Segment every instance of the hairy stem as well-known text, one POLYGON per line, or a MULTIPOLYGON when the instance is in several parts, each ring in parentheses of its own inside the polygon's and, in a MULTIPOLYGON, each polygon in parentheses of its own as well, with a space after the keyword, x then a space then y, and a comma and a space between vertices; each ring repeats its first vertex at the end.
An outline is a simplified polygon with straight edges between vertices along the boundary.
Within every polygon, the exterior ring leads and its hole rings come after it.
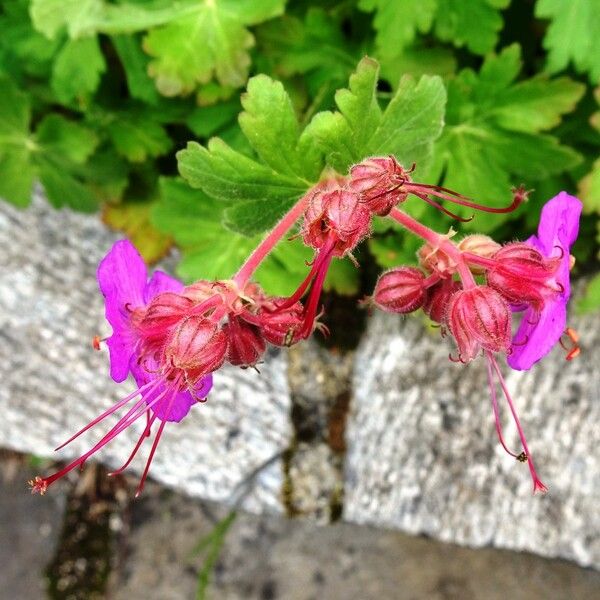
POLYGON ((233 278, 240 288, 243 288, 252 275, 266 257, 280 240, 289 230, 305 209, 310 196, 306 194, 290 209, 251 254, 233 278))
POLYGON ((404 212, 397 208, 393 208, 389 216, 406 229, 424 240, 434 248, 442 251, 450 258, 456 262, 458 273, 463 283, 465 289, 471 288, 476 286, 474 278, 469 268, 464 259, 463 254, 447 237, 442 235, 427 227, 404 212))

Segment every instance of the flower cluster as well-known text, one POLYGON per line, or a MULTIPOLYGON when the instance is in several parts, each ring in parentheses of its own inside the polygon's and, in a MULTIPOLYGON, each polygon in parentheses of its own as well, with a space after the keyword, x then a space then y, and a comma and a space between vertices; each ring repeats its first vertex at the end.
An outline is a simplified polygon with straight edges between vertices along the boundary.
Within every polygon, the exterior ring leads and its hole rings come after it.
POLYGON ((316 328, 327 334, 327 328, 319 320, 322 313, 320 298, 331 260, 346 257, 356 262, 351 252, 370 234, 374 217, 389 217, 425 241, 418 254, 420 268, 402 265, 381 274, 369 303, 387 312, 405 314, 420 309, 454 337, 457 347, 456 361, 467 363, 483 353, 487 359, 493 410, 500 442, 512 455, 529 464, 536 491, 545 489, 536 473, 524 435, 496 359, 497 353, 507 354, 510 367, 527 370, 559 340, 566 327, 566 305, 569 298, 570 248, 576 237, 581 206, 578 200, 564 193, 549 201, 542 212, 538 234, 526 241, 501 245, 485 235, 469 235, 455 245, 450 237, 433 232, 397 207, 411 194, 457 218, 440 203, 446 201, 475 209, 499 213, 514 210, 527 196, 522 188, 515 190, 512 204, 504 208, 488 208, 446 188, 412 182, 412 169, 404 169, 393 156, 369 158, 351 168, 347 176, 328 176, 307 192, 262 241, 230 280, 199 281, 187 286, 157 270, 149 280, 146 268, 135 248, 127 241, 117 242, 98 267, 98 280, 113 334, 105 341, 110 354, 110 374, 117 383, 132 375, 138 389, 113 406, 69 439, 68 443, 116 411, 123 409, 125 415, 87 452, 54 475, 32 481, 33 491, 44 493, 49 485, 84 462, 143 415, 148 423, 126 462, 115 474, 128 467, 157 420, 158 425, 137 493, 141 491, 166 422, 180 422, 197 402, 204 402, 212 386, 213 374, 225 363, 244 368, 257 366, 269 345, 289 346, 309 337, 316 328), (271 297, 250 279, 272 249, 300 219, 299 236, 315 252, 306 276, 289 297, 271 297), (511 452, 504 443, 497 405, 495 379, 499 382, 521 436, 523 452, 511 452), (512 314, 523 315, 516 333, 512 335, 512 314))

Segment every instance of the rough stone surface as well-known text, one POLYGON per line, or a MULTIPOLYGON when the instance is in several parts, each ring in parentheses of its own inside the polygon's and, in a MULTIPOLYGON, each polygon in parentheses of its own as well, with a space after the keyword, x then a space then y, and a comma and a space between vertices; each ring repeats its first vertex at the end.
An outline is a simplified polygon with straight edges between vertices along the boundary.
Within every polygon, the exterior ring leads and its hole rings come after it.
POLYGON ((322 523, 328 523, 338 518, 343 500, 343 465, 345 449, 345 433, 346 415, 351 393, 350 383, 353 360, 351 353, 343 356, 328 351, 311 339, 290 349, 288 374, 292 401, 291 418, 294 429, 294 437, 286 454, 286 484, 284 495, 285 510, 291 515, 308 517, 322 523))
MULTIPOLYGON (((373 319, 352 363, 352 355, 338 356, 307 343, 286 354, 270 356, 258 373, 236 369, 219 370, 209 403, 196 407, 181 425, 167 427, 151 471, 153 477, 184 492, 220 502, 229 502, 245 491, 244 508, 257 512, 287 512, 327 522, 342 514, 347 520, 428 535, 465 545, 490 545, 573 559, 583 565, 600 566, 600 513, 597 500, 600 478, 597 448, 600 444, 600 323, 596 316, 572 321, 583 334, 583 356, 567 364, 558 350, 528 373, 511 372, 507 379, 516 399, 540 473, 551 493, 533 498, 527 468, 506 456, 496 442, 484 368, 480 362, 465 367, 447 362, 450 347, 426 332, 418 322, 380 315, 373 319)), ((95 279, 96 265, 117 236, 106 231, 96 217, 51 210, 39 199, 24 213, 0 203, 0 408, 0 445, 39 455, 68 459, 88 448, 97 435, 78 440, 57 455, 52 449, 132 388, 109 380, 107 355, 90 351, 92 335, 109 333, 95 279)), ((99 457, 110 466, 117 466, 126 458, 142 428, 141 423, 112 442, 99 457)), ((140 472, 142 459, 131 465, 140 472)))
POLYGON ((23 458, 7 457, 3 451, 0 455, 0 536, 2 540, 0 547, 1 582, 2 588, 1 597, 6 598, 33 600, 42 600, 46 597, 45 590, 44 571, 52 556, 61 527, 66 495, 65 485, 58 484, 55 492, 47 501, 41 502, 29 493, 23 482, 35 475, 35 471, 24 463, 23 458))
MULTIPOLYGON (((506 371, 506 382, 513 393, 538 471, 550 491, 546 495, 534 497, 527 467, 503 453, 495 434, 483 358, 466 366, 447 361, 451 345, 440 342, 437 330, 427 332, 417 319, 402 319, 389 315, 374 316, 356 355, 354 378, 354 396, 348 421, 344 517, 350 521, 392 527, 466 545, 504 547, 571 559, 583 565, 600 566, 600 514, 598 496, 600 488, 600 463, 597 450, 600 445, 600 321, 597 315, 573 319, 571 325, 582 334, 582 356, 567 364, 559 347, 529 372, 506 371)), ((507 427, 509 446, 518 447, 516 433, 507 427)), ((502 411, 507 422, 507 409, 502 411)))
MULTIPOLYGON (((257 516, 239 514, 226 536, 219 559, 211 576, 207 597, 222 600, 364 600, 368 599, 423 600, 526 600, 542 598, 546 600, 591 599, 596 597, 600 584, 600 573, 582 569, 562 561, 491 549, 473 550, 398 533, 344 523, 321 527, 307 519, 284 519, 265 515, 257 516)), ((226 514, 221 508, 153 488, 131 507, 130 533, 125 544, 125 561, 112 581, 111 598, 122 600, 142 598, 149 600, 181 600, 193 597, 203 556, 190 556, 192 549, 226 514)))
MULTIPOLYGON (((38 198, 31 209, 22 212, 0 202, 0 401, 3 417, 0 421, 0 445, 23 451, 66 460, 82 454, 99 435, 83 436, 57 454, 52 449, 132 389, 132 384, 117 385, 108 377, 108 355, 92 351, 90 341, 95 334, 107 334, 111 331, 104 320, 102 299, 97 287, 95 273, 98 262, 118 236, 107 231, 96 216, 88 216, 53 210, 38 198)), ((181 424, 167 426, 153 462, 151 473, 154 478, 192 494, 219 501, 230 501, 244 481, 263 465, 287 447, 291 434, 289 418, 290 402, 284 354, 269 356, 259 376, 255 371, 225 368, 218 372, 209 401, 196 407, 181 424)), ((273 460, 258 475, 244 506, 251 511, 279 511, 283 472, 280 460, 273 460)), ((108 466, 118 466, 125 460, 144 427, 140 421, 113 441, 99 455, 108 466)), ((131 467, 140 471, 144 465, 142 456, 131 467)))

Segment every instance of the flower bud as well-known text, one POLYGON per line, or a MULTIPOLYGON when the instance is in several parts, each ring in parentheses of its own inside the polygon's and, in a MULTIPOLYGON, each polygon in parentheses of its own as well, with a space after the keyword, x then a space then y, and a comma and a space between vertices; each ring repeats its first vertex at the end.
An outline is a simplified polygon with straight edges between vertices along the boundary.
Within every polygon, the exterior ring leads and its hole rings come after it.
POLYGON ((364 160, 350 169, 350 186, 352 190, 360 194, 360 199, 374 215, 385 216, 399 203, 406 199, 407 193, 400 190, 400 186, 409 179, 408 174, 392 155, 385 157, 372 157, 364 160))
POLYGON ((560 263, 560 258, 547 259, 537 249, 525 243, 512 243, 504 246, 493 255, 494 266, 487 271, 487 284, 496 290, 510 303, 517 306, 530 305, 538 311, 542 308, 546 299, 554 297, 558 293, 562 291, 562 287, 555 279, 556 271, 560 263))
POLYGON ((370 231, 371 215, 368 209, 360 202, 359 195, 350 190, 341 188, 336 182, 336 187, 329 185, 316 190, 312 196, 305 212, 302 233, 305 244, 319 250, 333 235, 336 241, 334 256, 343 256, 352 250, 370 231))
MULTIPOLYGON (((472 234, 462 239, 457 246, 460 251, 472 254, 485 258, 491 258, 501 247, 501 245, 494 241, 491 237, 481 234, 472 234)), ((485 272, 485 268, 474 265, 470 265, 470 270, 475 274, 482 274, 485 272)))
POLYGON ((302 328, 304 321, 304 308, 300 301, 288 308, 282 309, 277 309, 277 302, 283 302, 285 298, 274 298, 264 303, 263 307, 257 316, 260 320, 260 326, 262 334, 267 341, 276 346, 289 346, 301 340, 296 336, 302 328))
POLYGON ((228 339, 224 332, 214 323, 200 315, 193 315, 184 319, 176 328, 165 351, 166 362, 176 369, 185 371, 188 382, 196 381, 201 377, 218 369, 224 362, 228 344, 228 339))
POLYGON ((187 311, 193 306, 192 300, 181 294, 170 292, 165 292, 156 296, 151 300, 143 317, 137 326, 144 351, 150 351, 155 350, 165 345, 168 341, 171 328, 186 315, 187 311))
POLYGON ((413 267, 399 267, 384 272, 377 281, 373 295, 373 300, 376 306, 382 310, 388 312, 405 314, 418 309, 423 305, 426 295, 424 284, 425 277, 422 271, 413 267))
POLYGON ((481 348, 493 352, 506 352, 511 344, 511 311, 506 301, 498 292, 487 286, 479 286, 474 288, 464 289, 456 292, 450 300, 446 319, 450 329, 457 343, 460 361, 468 362, 476 357, 481 348))
POLYGON ((461 283, 451 279, 443 279, 428 289, 425 302, 424 301, 423 310, 429 317, 433 321, 437 323, 444 323, 447 314, 449 301, 455 293, 462 288, 461 283))
POLYGON ((237 317, 230 317, 229 322, 223 326, 223 332, 227 335, 228 339, 227 359, 232 365, 246 367, 250 367, 255 366, 266 350, 266 343, 258 327, 248 323, 237 317))
POLYGON ((183 294, 191 300, 197 305, 218 294, 224 295, 227 293, 228 289, 224 281, 216 281, 200 280, 188 286, 184 289, 183 294))
POLYGON ((417 257, 422 268, 429 272, 434 272, 443 278, 450 278, 456 271, 457 263, 444 252, 438 248, 434 248, 429 244, 427 243, 420 248, 417 253, 417 257))

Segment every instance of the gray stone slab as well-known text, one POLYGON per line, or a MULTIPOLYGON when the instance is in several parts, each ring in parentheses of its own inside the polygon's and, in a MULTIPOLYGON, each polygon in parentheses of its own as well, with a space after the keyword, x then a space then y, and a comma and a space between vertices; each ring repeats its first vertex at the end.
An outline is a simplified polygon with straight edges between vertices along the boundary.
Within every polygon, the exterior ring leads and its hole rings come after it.
MULTIPOLYGON (((600 587, 600 573, 582 569, 562 561, 543 559, 532 555, 491 549, 473 550, 422 538, 345 523, 322 527, 307 519, 285 519, 267 515, 255 516, 241 513, 230 528, 210 580, 207 597, 220 600, 482 600, 555 600, 596 598, 600 587)), ((129 533, 125 541, 125 561, 114 575, 109 595, 116 600, 186 600, 193 597, 203 556, 191 556, 191 550, 226 512, 221 508, 174 494, 166 494, 152 486, 142 498, 132 504, 129 533)))
MULTIPOLYGON (((571 559, 582 565, 600 566, 600 455, 600 317, 595 315, 573 319, 572 324, 582 335, 582 356, 567 364, 559 347, 527 373, 505 370, 508 387, 513 393, 540 474, 550 493, 534 497, 527 467, 504 454, 496 439, 483 358, 467 366, 449 362, 450 341, 439 340, 439 332, 426 330, 417 318, 404 319, 380 313, 372 319, 355 357, 354 396, 348 421, 344 517, 350 521, 400 529, 466 545, 504 547, 571 559)), ((516 435, 508 428, 510 444, 517 447, 516 435)))
POLYGON ((28 465, 23 457, 10 456, 0 453, 0 542, 1 588, 0 597, 9 599, 43 600, 46 596, 44 571, 51 559, 60 532, 66 496, 65 485, 57 485, 55 492, 46 502, 41 502, 29 493, 23 482, 35 475, 35 471, 28 465))
MULTIPOLYGON (((97 217, 53 210, 37 197, 32 208, 21 212, 0 201, 0 405, 3 417, 0 421, 0 445, 26 452, 68 460, 87 450, 100 433, 86 435, 58 453, 52 449, 134 388, 130 384, 117 385, 108 378, 108 354, 93 352, 90 343, 95 334, 107 334, 111 331, 104 319, 103 301, 97 287, 95 272, 99 261, 119 236, 106 230, 97 217)), ((287 447, 291 435, 289 417, 290 396, 286 376, 285 354, 275 354, 268 357, 259 374, 252 370, 225 368, 218 371, 208 403, 196 406, 182 423, 167 425, 152 465, 151 474, 155 479, 193 495, 219 501, 229 501, 241 483, 258 468, 287 447)), ((282 462, 275 460, 259 473, 256 484, 243 505, 250 511, 281 511, 282 462)), ((118 466, 125 460, 144 427, 140 421, 106 447, 99 458, 109 466, 118 466)), ((139 471, 144 467, 144 456, 135 460, 132 468, 139 471)))

